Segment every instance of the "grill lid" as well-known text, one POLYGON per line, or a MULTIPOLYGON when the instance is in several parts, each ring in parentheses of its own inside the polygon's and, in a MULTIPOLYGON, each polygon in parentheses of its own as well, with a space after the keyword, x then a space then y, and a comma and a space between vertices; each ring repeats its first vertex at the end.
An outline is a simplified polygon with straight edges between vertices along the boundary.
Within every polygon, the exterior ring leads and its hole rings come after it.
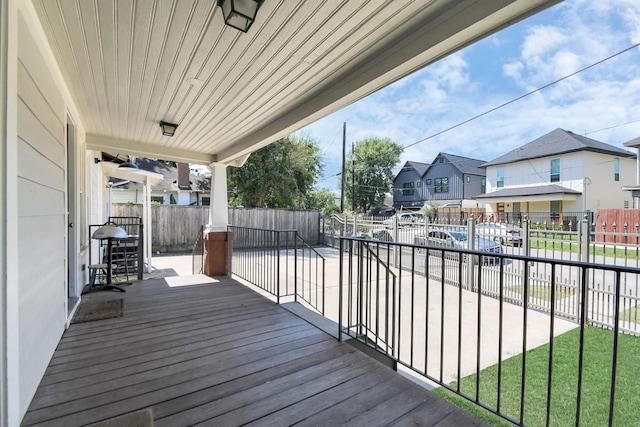
POLYGON ((103 225, 94 231, 92 238, 95 239, 120 238, 127 238, 128 236, 127 232, 122 228, 118 226, 113 222, 108 222, 103 225))

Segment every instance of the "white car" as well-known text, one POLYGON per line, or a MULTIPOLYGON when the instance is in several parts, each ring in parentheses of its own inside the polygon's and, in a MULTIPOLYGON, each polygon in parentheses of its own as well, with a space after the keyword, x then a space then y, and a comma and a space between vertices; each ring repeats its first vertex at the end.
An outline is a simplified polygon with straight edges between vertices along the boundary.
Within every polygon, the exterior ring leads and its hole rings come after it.
POLYGON ((514 246, 522 246, 523 236, 522 229, 512 225, 500 223, 488 222, 480 223, 475 226, 477 234, 482 237, 493 240, 501 244, 511 243, 514 246))
POLYGON ((387 219, 382 222, 386 228, 392 228, 394 225, 394 221, 398 220, 397 221, 399 227, 408 226, 412 225, 418 221, 418 216, 412 212, 402 213, 397 214, 393 217, 387 219))

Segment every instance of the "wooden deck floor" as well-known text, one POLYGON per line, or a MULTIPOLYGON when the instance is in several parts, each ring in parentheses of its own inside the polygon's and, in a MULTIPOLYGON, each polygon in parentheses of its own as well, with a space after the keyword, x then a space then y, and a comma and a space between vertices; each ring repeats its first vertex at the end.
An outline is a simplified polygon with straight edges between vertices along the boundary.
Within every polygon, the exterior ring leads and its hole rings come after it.
POLYGON ((288 311, 229 278, 221 278, 219 283, 170 288, 162 278, 133 283, 125 293, 103 292, 92 294, 90 298, 124 298, 124 316, 120 318, 73 324, 63 336, 23 421, 23 425, 75 426, 97 422, 150 407, 155 426, 212 425, 288 425, 331 426, 340 424, 373 426, 382 425, 478 425, 479 422, 347 344, 340 342, 288 311))

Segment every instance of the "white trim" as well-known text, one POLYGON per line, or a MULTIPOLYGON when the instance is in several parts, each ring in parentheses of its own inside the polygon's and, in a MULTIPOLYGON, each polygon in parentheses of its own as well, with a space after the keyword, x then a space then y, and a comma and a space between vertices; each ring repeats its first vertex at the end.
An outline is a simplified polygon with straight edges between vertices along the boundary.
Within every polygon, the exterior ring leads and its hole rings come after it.
POLYGON ((18 53, 17 49, 18 37, 18 12, 16 2, 3 2, 0 7, 1 27, 0 44, 0 92, 2 105, 0 109, 0 127, 3 151, 0 155, 0 190, 1 210, 0 215, 2 246, 0 253, 2 264, 0 270, 4 271, 0 279, 1 305, 0 332, 2 336, 0 370, 1 395, 0 412, 0 426, 10 426, 19 425, 21 418, 20 410, 19 357, 19 302, 18 285, 19 281, 18 254, 18 202, 17 165, 18 161, 17 126, 17 81, 18 53))

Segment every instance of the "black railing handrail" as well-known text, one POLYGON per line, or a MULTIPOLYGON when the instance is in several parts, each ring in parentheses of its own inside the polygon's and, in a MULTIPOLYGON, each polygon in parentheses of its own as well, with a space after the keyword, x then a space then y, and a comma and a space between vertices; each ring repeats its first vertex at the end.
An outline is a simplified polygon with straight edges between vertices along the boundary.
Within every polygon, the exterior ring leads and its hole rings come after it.
POLYGON ((367 239, 362 237, 352 236, 341 236, 340 239, 348 240, 372 242, 387 246, 405 247, 438 251, 443 251, 462 254, 479 255, 486 257, 525 261, 535 261, 550 264, 560 264, 566 266, 604 270, 625 273, 640 274, 640 267, 632 267, 628 266, 607 264, 561 259, 538 257, 514 254, 492 253, 476 250, 471 250, 458 248, 422 245, 407 243, 390 242, 367 239))

